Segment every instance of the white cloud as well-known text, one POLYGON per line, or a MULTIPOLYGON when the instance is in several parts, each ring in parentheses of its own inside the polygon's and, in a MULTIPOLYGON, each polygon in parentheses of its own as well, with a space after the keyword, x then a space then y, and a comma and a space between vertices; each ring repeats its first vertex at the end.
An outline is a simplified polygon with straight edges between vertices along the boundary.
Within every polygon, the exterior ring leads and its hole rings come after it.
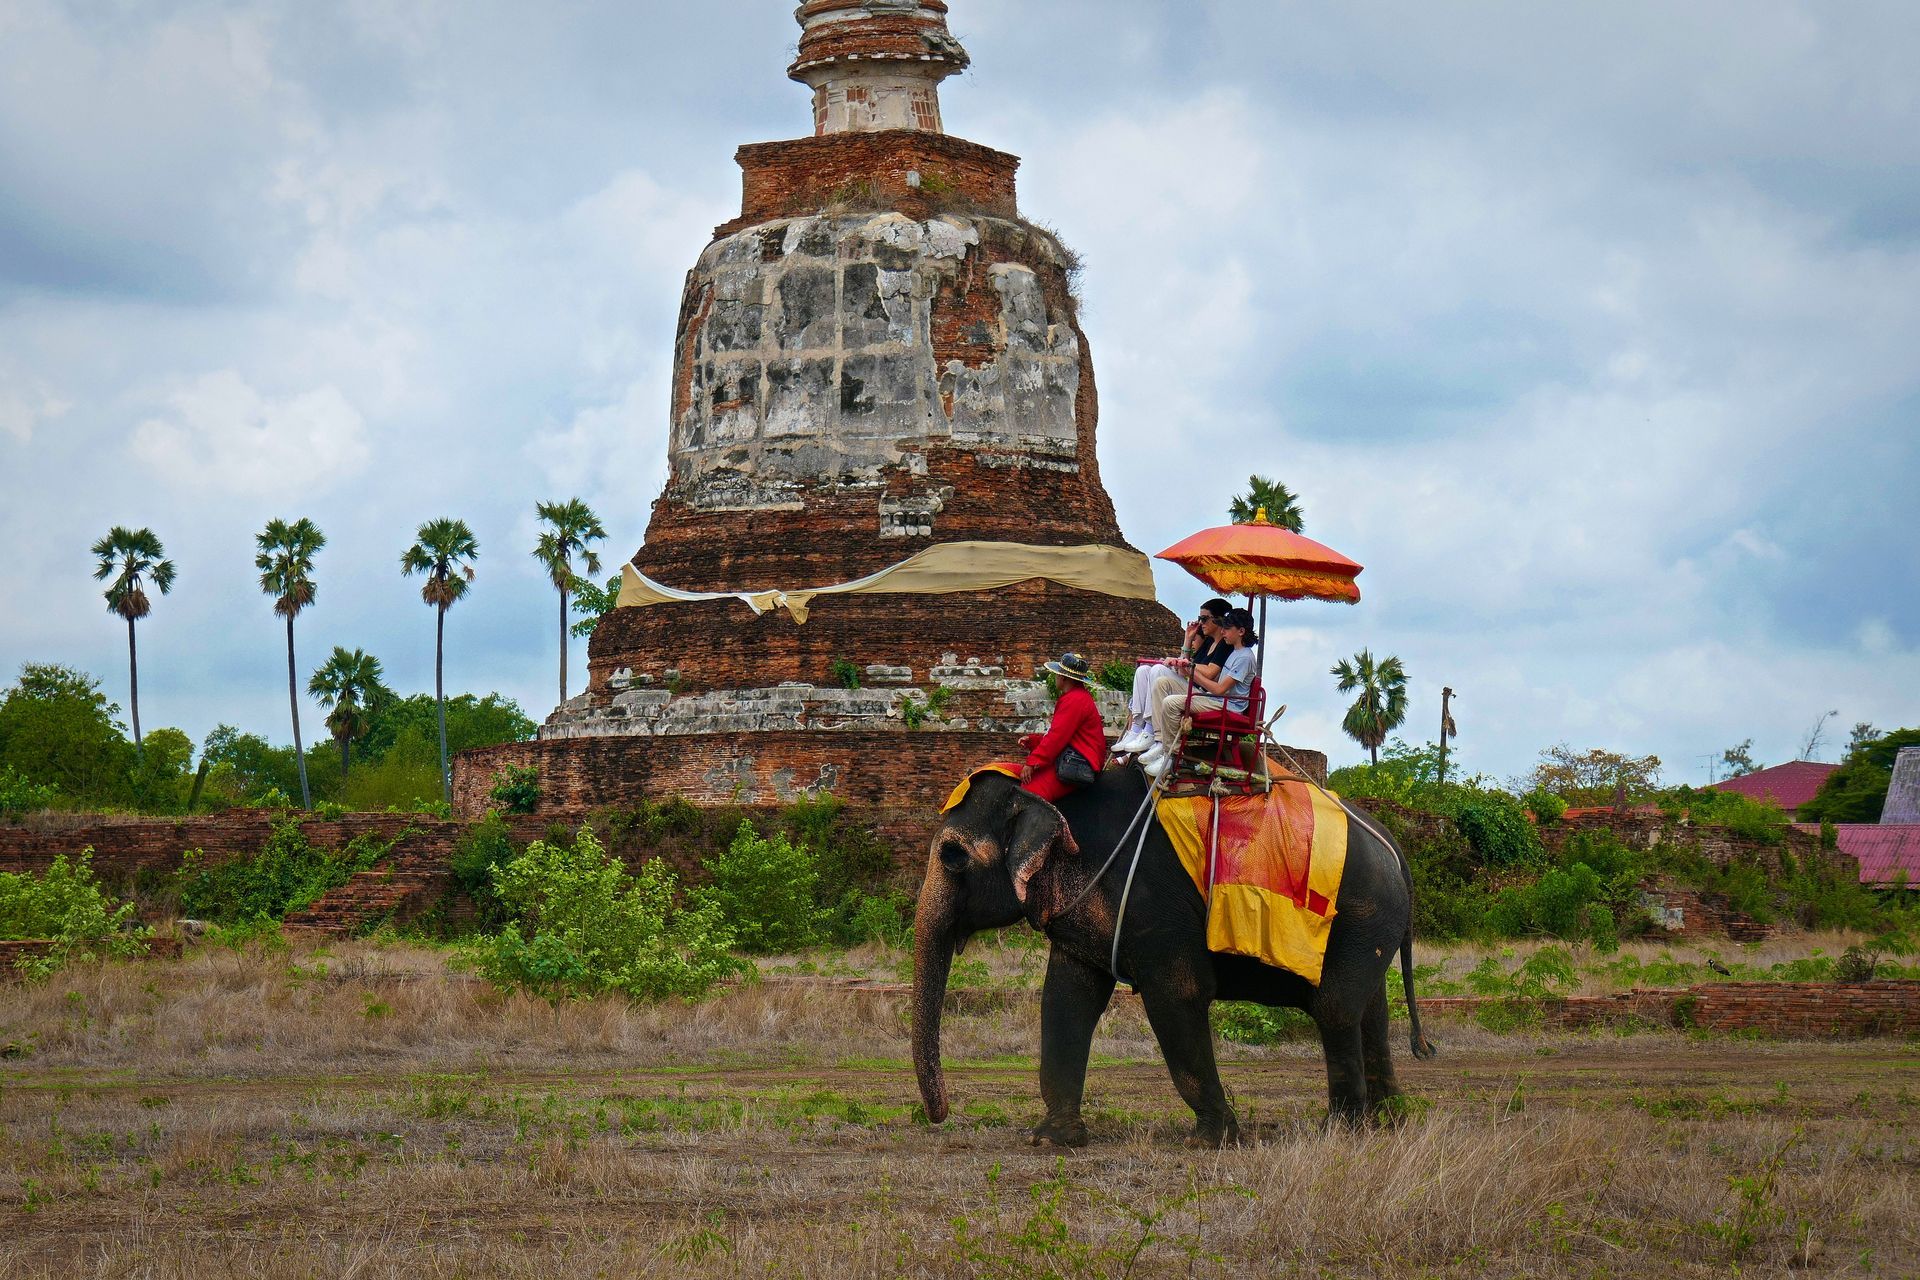
POLYGON ((130 446, 135 456, 177 487, 186 490, 209 488, 259 496, 310 494, 362 471, 370 456, 361 415, 331 384, 274 400, 263 395, 231 369, 205 375, 168 395, 169 413, 144 420, 134 430, 130 446))
POLYGON ((30 441, 36 426, 43 422, 59 418, 72 408, 72 402, 58 395, 43 384, 22 379, 10 385, 0 384, 0 433, 11 435, 24 444, 30 441))

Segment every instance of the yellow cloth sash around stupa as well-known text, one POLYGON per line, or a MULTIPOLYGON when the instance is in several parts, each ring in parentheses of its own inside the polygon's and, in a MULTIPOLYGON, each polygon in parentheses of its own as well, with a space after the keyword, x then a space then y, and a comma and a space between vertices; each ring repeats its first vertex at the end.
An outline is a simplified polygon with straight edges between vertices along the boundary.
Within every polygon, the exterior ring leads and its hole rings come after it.
POLYGON ((1214 798, 1206 796, 1168 798, 1157 803, 1158 817, 1194 882, 1208 901, 1208 950, 1249 956, 1319 983, 1348 848, 1348 817, 1335 798, 1306 782, 1277 780, 1266 795, 1220 797, 1216 838, 1214 798))
POLYGON ((757 614, 784 607, 797 624, 806 622, 812 600, 820 595, 882 593, 941 594, 991 590, 1038 578, 1121 598, 1155 600, 1151 568, 1146 556, 1132 549, 1102 545, 1050 546, 984 541, 938 543, 873 574, 849 582, 806 588, 733 592, 695 592, 679 590, 646 577, 631 564, 623 565, 618 607, 643 607, 675 602, 740 599, 757 614))

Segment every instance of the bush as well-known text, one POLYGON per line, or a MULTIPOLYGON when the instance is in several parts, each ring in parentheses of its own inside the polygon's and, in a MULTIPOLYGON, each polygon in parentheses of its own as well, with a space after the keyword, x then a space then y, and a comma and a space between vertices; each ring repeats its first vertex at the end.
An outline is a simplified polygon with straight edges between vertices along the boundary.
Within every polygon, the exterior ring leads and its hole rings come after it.
POLYGON ((663 859, 649 860, 635 876, 607 854, 588 826, 571 841, 535 841, 526 851, 490 872, 495 895, 514 921, 499 934, 475 944, 467 953, 479 974, 503 989, 523 988, 552 1000, 616 991, 635 999, 699 998, 726 976, 750 970, 727 952, 734 938, 713 904, 675 905, 676 876, 663 859))
POLYGON ((474 902, 479 923, 483 930, 494 930, 507 923, 507 913, 494 890, 493 871, 513 860, 516 853, 507 825, 497 813, 490 812, 486 817, 458 839, 449 860, 449 868, 456 890, 464 893, 474 902))
POLYGON ((306 907, 330 889, 343 885, 356 872, 370 869, 387 855, 397 841, 383 841, 368 835, 359 836, 337 851, 313 848, 297 820, 275 822, 271 836, 257 855, 203 867, 200 850, 189 851, 173 879, 181 914, 228 924, 262 920, 279 920, 306 907))
POLYGON ((1137 664, 1127 660, 1112 660, 1095 667, 1092 673, 1096 684, 1118 691, 1129 693, 1133 690, 1137 664))
POLYGON ((1570 940, 1585 938, 1589 933, 1588 908, 1601 901, 1601 881, 1596 873, 1583 864, 1548 870, 1532 885, 1514 886, 1500 891, 1488 915, 1493 927, 1505 936, 1547 935, 1570 940))
POLYGON ((1243 1001, 1219 1001, 1212 1006, 1212 1019, 1216 1032, 1224 1040, 1247 1045, 1265 1045, 1317 1036, 1317 1028, 1311 1017, 1303 1011, 1292 1007, 1274 1007, 1243 1001))
POLYGON ((537 810, 541 795, 538 769, 534 766, 509 766, 494 775, 489 797, 494 804, 512 814, 532 814, 537 810))
POLYGON ((877 895, 853 890, 844 933, 847 941, 881 943, 895 947, 904 947, 911 942, 914 900, 898 890, 889 890, 877 895))
POLYGON ((761 955, 802 948, 818 940, 819 924, 815 895, 820 877, 813 853, 803 844, 795 844, 782 832, 765 839, 743 818, 727 851, 705 862, 712 883, 693 892, 693 899, 714 909, 727 922, 740 949, 761 955))
POLYGON ((1773 891, 1764 869, 1749 862, 1733 863, 1713 870, 1700 882, 1705 890, 1725 896, 1731 909, 1762 923, 1776 920, 1773 891))
POLYGON ((1537 831, 1520 802, 1507 793, 1495 790, 1463 789, 1452 797, 1451 814, 1456 824, 1485 864, 1496 867, 1512 867, 1535 861, 1541 848, 1537 831))
POLYGON ((1763 843, 1779 844, 1784 841, 1788 817, 1777 804, 1755 800, 1734 792, 1681 786, 1660 794, 1657 802, 1664 813, 1700 825, 1720 827, 1735 835, 1763 843))
POLYGON ((9 766, 0 764, 0 816, 9 816, 42 810, 51 807, 57 797, 56 789, 50 786, 36 784, 9 766))
POLYGON ((57 854, 44 873, 0 873, 0 939, 48 939, 56 944, 49 955, 22 959, 17 966, 30 976, 42 977, 72 960, 144 954, 152 931, 135 923, 133 903, 117 903, 103 891, 92 871, 90 848, 70 862, 65 854, 57 854))
POLYGON ((1545 826, 1558 821, 1570 807, 1563 798, 1551 792, 1535 788, 1520 799, 1521 803, 1533 816, 1538 825, 1545 826))
POLYGON ((836 658, 830 663, 829 674, 833 682, 850 691, 857 690, 861 687, 863 673, 861 668, 853 662, 844 658, 836 658))

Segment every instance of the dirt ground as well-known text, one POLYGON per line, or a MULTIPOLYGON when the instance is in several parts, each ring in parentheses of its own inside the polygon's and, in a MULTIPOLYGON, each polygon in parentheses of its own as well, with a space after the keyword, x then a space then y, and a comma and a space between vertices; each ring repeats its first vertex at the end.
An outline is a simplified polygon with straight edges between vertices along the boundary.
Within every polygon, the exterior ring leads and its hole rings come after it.
POLYGON ((1497 1036, 1455 1020, 1432 1027, 1443 1056, 1398 1064, 1415 1103, 1398 1129, 1327 1133, 1318 1049, 1306 1044, 1222 1047, 1245 1141, 1231 1151, 1192 1151, 1182 1143, 1189 1121, 1134 1009, 1110 1014, 1090 1077, 1091 1147, 1073 1154, 1031 1148, 1038 1021, 1028 1006, 947 1020, 952 1120, 933 1128, 918 1117, 900 1000, 750 987, 690 1010, 587 1001, 559 1009, 480 991, 413 955, 349 955, 322 981, 311 959, 210 957, 164 973, 117 965, 0 998, 0 1275, 470 1276, 475 1275, 1108 1276, 1112 1275, 1633 1276, 1920 1275, 1920 1048, 1907 1042, 1798 1043, 1661 1033, 1497 1036))

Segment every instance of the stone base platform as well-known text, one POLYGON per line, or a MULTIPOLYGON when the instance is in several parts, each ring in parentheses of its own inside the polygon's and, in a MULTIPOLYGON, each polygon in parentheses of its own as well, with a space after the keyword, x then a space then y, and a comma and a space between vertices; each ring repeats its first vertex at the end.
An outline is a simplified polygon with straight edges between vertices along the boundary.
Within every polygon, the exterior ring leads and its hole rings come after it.
MULTIPOLYGON (((829 792, 847 804, 922 811, 931 819, 959 779, 979 764, 1020 755, 1016 734, 969 729, 913 730, 896 727, 792 730, 701 734, 604 734, 499 745, 460 753, 453 766, 454 815, 471 819, 485 814, 494 777, 508 766, 537 768, 541 789, 540 812, 626 807, 678 797, 694 805, 780 805, 829 792)), ((1324 779, 1327 759, 1320 752, 1288 747, 1301 766, 1324 779)))
MULTIPOLYGON (((541 740, 628 735, 657 736, 795 731, 903 730, 938 698, 939 712, 921 720, 928 732, 974 731, 1016 734, 1045 732, 1054 704, 1044 685, 1027 678, 1008 678, 1004 667, 971 662, 934 669, 931 687, 916 687, 909 667, 868 666, 862 674, 862 686, 856 689, 792 682, 769 687, 679 693, 621 673, 604 700, 583 692, 556 710, 539 732, 541 740)), ((1127 719, 1127 694, 1099 687, 1093 691, 1110 734, 1122 731, 1127 719)))

